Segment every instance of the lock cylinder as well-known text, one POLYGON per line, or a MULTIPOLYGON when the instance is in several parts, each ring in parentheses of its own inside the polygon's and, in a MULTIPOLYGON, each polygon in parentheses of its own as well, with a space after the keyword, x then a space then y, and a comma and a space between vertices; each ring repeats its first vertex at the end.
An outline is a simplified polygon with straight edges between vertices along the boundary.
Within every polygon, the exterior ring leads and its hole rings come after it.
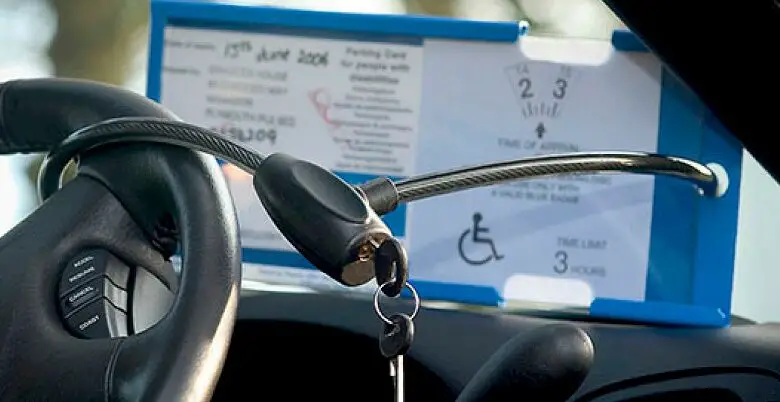
POLYGON ((275 153, 267 157, 255 171, 253 180, 256 193, 274 223, 287 240, 308 260, 317 268, 341 284, 348 286, 359 286, 373 279, 375 275, 373 256, 376 246, 392 235, 390 230, 354 187, 321 166, 280 153, 275 153))

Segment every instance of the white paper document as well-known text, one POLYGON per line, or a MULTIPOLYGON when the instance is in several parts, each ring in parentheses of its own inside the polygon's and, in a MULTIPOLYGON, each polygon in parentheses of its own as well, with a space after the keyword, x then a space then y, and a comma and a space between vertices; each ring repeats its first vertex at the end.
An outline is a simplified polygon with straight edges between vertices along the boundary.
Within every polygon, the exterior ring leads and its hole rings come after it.
MULTIPOLYGON (((306 37, 259 33, 168 27, 166 31, 161 89, 161 102, 187 121, 214 129, 265 154, 281 152, 314 162, 334 171, 372 175, 408 176, 414 171, 421 95, 422 49, 420 45, 306 37)), ((240 221, 243 247, 277 250, 293 250, 272 224, 254 193, 251 176, 230 168, 231 185, 240 221)))

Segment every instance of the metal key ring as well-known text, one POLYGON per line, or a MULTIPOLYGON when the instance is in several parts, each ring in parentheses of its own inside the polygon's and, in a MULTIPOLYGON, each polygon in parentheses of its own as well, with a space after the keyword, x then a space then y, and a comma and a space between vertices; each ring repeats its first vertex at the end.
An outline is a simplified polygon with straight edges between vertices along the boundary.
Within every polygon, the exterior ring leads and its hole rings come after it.
MULTIPOLYGON (((381 310, 379 303, 379 296, 382 292, 382 289, 386 286, 390 285, 393 281, 388 281, 379 286, 376 290, 374 294, 373 302, 375 311, 381 320, 387 324, 392 325, 393 323, 381 310)), ((410 319, 414 319, 418 313, 420 308, 421 301, 419 296, 415 288, 408 282, 404 285, 411 291, 414 301, 415 305, 413 311, 410 316, 410 319)))

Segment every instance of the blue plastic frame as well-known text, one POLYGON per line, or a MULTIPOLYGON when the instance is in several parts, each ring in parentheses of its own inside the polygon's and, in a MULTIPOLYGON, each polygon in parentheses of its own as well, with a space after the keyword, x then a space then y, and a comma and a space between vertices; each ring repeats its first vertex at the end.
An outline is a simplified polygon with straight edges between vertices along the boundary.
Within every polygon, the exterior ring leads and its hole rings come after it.
MULTIPOLYGON (((728 172, 730 180, 729 190, 722 198, 712 199, 698 196, 682 182, 662 177, 656 177, 652 220, 646 298, 644 302, 596 298, 588 309, 592 316, 650 323, 718 327, 729 325, 742 160, 742 147, 693 94, 668 71, 663 71, 658 152, 686 157, 705 162, 718 162, 728 172), (680 254, 682 247, 690 252, 680 254)), ((524 25, 510 22, 486 22, 403 15, 376 15, 298 10, 197 0, 153 0, 147 88, 147 96, 158 101, 160 97, 164 28, 169 25, 218 29, 230 29, 342 37, 412 43, 421 43, 426 38, 442 38, 491 42, 514 42, 525 33, 524 25)), ((485 305, 500 305, 504 302, 494 288, 469 285, 457 285, 423 281, 412 281, 420 293, 425 298, 485 305)), ((298 253, 250 249, 244 248, 244 262, 303 268, 313 267, 298 253)), ((616 30, 611 42, 618 51, 648 52, 647 48, 630 32, 616 30)), ((405 207, 384 218, 396 235, 402 236, 405 228, 405 207)), ((336 172, 347 181, 357 183, 371 177, 353 173, 336 172)))

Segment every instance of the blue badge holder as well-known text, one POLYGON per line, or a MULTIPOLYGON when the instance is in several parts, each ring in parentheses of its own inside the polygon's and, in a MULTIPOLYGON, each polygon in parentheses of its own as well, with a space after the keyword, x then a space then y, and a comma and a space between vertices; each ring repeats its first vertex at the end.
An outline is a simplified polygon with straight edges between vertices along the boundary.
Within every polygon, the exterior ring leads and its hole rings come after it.
MULTIPOLYGON (((729 174, 729 189, 722 198, 705 198, 691 190, 689 184, 667 177, 655 177, 646 274, 643 300, 627 300, 595 296, 585 310, 591 317, 658 324, 718 327, 729 325, 742 159, 742 147, 688 89, 669 72, 664 70, 661 75, 660 107, 656 148, 658 153, 684 157, 705 163, 716 162, 729 174)), ((148 72, 147 95, 169 107, 185 120, 201 124, 184 104, 168 105, 163 97, 166 30, 176 27, 224 32, 262 33, 285 36, 365 41, 421 46, 425 40, 436 39, 480 43, 486 45, 516 43, 528 27, 521 23, 468 21, 455 19, 400 15, 377 15, 308 11, 195 0, 153 0, 148 72)), ((411 281, 423 299, 501 307, 507 304, 496 286, 486 286, 478 280, 457 282, 415 278, 415 251, 410 249, 411 281)), ((312 266, 297 253, 246 246, 242 250, 245 264, 279 267, 290 272, 312 272, 312 266)), ((416 205, 411 203, 387 215, 384 219, 395 235, 403 239, 414 216, 408 212, 416 205)), ((612 36, 612 46, 619 52, 649 52, 631 32, 617 31, 612 36)), ((378 176, 334 169, 347 182, 360 183, 378 176)), ((437 201, 445 209, 450 198, 437 201)), ((398 179, 406 177, 388 172, 388 176, 398 179)), ((424 119, 425 104, 420 113, 424 119)))

